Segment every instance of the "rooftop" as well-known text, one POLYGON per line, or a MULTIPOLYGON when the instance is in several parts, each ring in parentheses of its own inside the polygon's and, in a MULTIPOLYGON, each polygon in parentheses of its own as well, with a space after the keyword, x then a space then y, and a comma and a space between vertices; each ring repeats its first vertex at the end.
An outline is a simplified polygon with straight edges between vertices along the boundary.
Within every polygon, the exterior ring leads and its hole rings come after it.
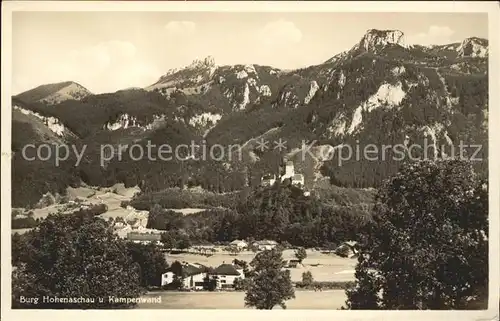
POLYGON ((184 277, 187 277, 203 273, 204 271, 204 269, 200 267, 197 267, 193 265, 185 265, 187 266, 183 266, 183 273, 184 277))
POLYGON ((244 240, 235 240, 230 243, 231 244, 235 244, 242 243, 240 242, 246 243, 244 240))
MULTIPOLYGON (((182 267, 183 278, 188 277, 199 274, 204 273, 208 270, 208 267, 199 264, 199 266, 196 266, 192 264, 183 264, 182 267)), ((171 267, 167 269, 167 272, 173 272, 171 268, 171 267)))
POLYGON ((214 270, 214 274, 221 275, 240 275, 240 274, 233 265, 229 264, 222 264, 214 270))
POLYGON ((147 241, 159 241, 161 240, 161 236, 160 234, 140 233, 129 233, 127 234, 127 238, 128 240, 147 241))

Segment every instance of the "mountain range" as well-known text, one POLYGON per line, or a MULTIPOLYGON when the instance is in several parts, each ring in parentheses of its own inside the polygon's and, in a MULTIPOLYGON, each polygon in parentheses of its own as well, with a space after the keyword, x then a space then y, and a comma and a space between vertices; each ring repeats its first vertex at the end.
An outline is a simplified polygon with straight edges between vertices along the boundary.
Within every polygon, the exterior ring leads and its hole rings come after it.
POLYGON ((426 139, 440 152, 448 153, 448 148, 460 143, 484 145, 478 156, 485 160, 476 164, 479 173, 487 174, 488 64, 488 40, 474 37, 465 39, 461 42, 434 46, 406 45, 402 31, 370 29, 352 48, 316 65, 296 70, 282 70, 270 66, 254 65, 217 65, 212 57, 195 61, 187 67, 169 71, 154 83, 144 88, 130 88, 112 93, 94 94, 79 84, 71 81, 54 84, 46 84, 12 97, 13 206, 24 206, 36 203, 45 192, 61 192, 69 185, 86 184, 108 186, 120 181, 129 186, 139 184, 143 190, 154 191, 173 186, 199 186, 215 192, 233 191, 258 184, 264 174, 277 172, 284 161, 294 161, 297 171, 304 174, 306 188, 313 190, 317 183, 327 180, 334 185, 358 188, 379 187, 383 180, 398 171, 400 161, 389 159, 349 159, 340 164, 334 155, 345 145, 420 144, 426 139), (167 161, 133 160, 125 151, 121 161, 111 160, 101 167, 99 144, 141 144, 145 146, 148 141, 158 145, 165 144, 175 146, 195 141, 206 146, 239 144, 244 154, 242 160, 198 161, 192 155, 186 154, 187 159, 167 161), (88 146, 83 161, 75 167, 75 158, 69 157, 59 168, 49 161, 25 161, 19 153, 25 144, 41 142, 64 143, 88 146), (286 149, 278 151, 272 148, 274 141, 286 141, 286 149), (314 143, 306 158, 299 157, 305 146, 314 143), (269 150, 259 149, 261 138, 269 142, 269 150))

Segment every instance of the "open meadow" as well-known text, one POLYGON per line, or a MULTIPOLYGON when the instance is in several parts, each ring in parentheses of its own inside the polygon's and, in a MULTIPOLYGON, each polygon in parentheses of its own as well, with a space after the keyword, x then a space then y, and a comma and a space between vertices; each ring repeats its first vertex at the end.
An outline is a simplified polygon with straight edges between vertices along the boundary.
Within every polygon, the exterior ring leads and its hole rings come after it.
MULTIPOLYGON (((344 258, 331 254, 324 254, 318 251, 311 249, 306 249, 307 257, 303 262, 302 266, 290 269, 292 281, 297 282, 302 280, 302 273, 306 271, 310 271, 315 281, 320 281, 324 282, 331 281, 350 281, 354 280, 354 270, 357 260, 350 258, 344 258)), ((220 251, 209 257, 201 255, 185 253, 179 254, 166 254, 167 262, 170 264, 175 261, 202 264, 207 266, 216 267, 223 263, 231 263, 234 259, 243 260, 249 262, 255 257, 256 253, 249 251, 244 251, 234 255, 224 251, 220 251)), ((285 250, 282 257, 286 260, 295 259, 294 250, 285 250)))
MULTIPOLYGON (((138 304, 138 309, 244 309, 244 302, 245 292, 239 292, 234 291, 230 292, 150 292, 143 297, 161 297, 161 303, 142 303, 138 304)), ((287 309, 330 309, 334 310, 339 309, 344 305, 346 299, 345 290, 329 290, 320 292, 310 291, 295 291, 296 298, 286 302, 287 309)), ((276 305, 275 309, 282 309, 276 305)))

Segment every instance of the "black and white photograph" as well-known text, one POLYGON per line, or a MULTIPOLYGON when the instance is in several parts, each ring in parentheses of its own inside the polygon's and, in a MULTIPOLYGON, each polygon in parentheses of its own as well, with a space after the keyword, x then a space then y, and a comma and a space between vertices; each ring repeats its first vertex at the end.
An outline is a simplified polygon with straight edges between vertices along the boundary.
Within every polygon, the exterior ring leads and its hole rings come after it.
POLYGON ((470 2, 431 12, 433 3, 406 3, 425 8, 414 12, 378 3, 386 10, 343 11, 326 2, 316 4, 320 10, 302 2, 254 2, 247 11, 243 2, 181 2, 180 7, 168 2, 123 3, 123 8, 106 3, 49 4, 15 1, 1 5, 9 26, 2 49, 2 304, 12 316, 24 310, 178 310, 240 310, 242 315, 253 310, 329 310, 347 314, 360 310, 406 310, 475 311, 489 320, 498 320, 499 299, 498 134, 498 30, 491 30, 494 19, 498 25, 498 3, 470 2))

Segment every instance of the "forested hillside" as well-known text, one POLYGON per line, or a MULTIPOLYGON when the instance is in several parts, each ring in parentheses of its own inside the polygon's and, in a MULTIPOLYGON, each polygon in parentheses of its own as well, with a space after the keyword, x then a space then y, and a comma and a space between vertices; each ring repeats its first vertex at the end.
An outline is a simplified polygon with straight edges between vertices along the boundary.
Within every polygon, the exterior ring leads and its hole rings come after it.
MULTIPOLYGON (((458 145, 482 145, 474 163, 479 173, 487 174, 488 67, 488 40, 470 37, 459 43, 431 47, 405 45, 400 31, 370 29, 350 50, 340 53, 323 63, 297 70, 283 71, 269 66, 245 65, 218 66, 212 58, 193 62, 190 66, 170 71, 149 87, 94 95, 81 90, 81 95, 67 95, 78 84, 72 82, 41 86, 13 98, 13 149, 15 153, 27 142, 57 141, 86 147, 85 156, 78 166, 71 166, 55 168, 47 163, 25 162, 15 155, 13 162, 14 190, 13 203, 20 206, 35 203, 44 192, 64 190, 66 185, 82 181, 91 185, 109 186, 122 181, 128 186, 139 185, 150 193, 172 187, 199 186, 213 192, 239 191, 246 187, 259 185, 262 176, 269 173, 277 174, 285 159, 294 161, 297 171, 304 174, 306 189, 314 189, 326 176, 332 184, 343 187, 377 188, 385 178, 397 172, 401 164, 394 149, 382 151, 383 145, 399 146, 403 149, 416 144, 433 148, 429 155, 459 156, 458 145), (144 148, 148 143, 169 145, 172 149, 183 144, 205 145, 208 150, 215 145, 241 145, 242 157, 228 159, 228 154, 221 160, 196 160, 199 152, 194 155, 185 152, 182 159, 167 161, 146 159, 134 160, 130 155, 130 145, 137 144, 144 148), (117 157, 101 162, 100 147, 107 144, 117 147, 126 144, 120 161, 117 157), (366 159, 362 153, 369 143, 378 146, 377 159, 366 159), (362 152, 339 163, 339 156, 346 152, 345 145, 362 152), (304 158, 299 157, 306 144, 315 146, 304 158), (287 142, 283 149, 277 150, 274 143, 280 140, 287 142), (267 149, 259 148, 258 140, 267 141, 267 149), (15 115, 18 111, 31 118, 23 120, 15 115)), ((470 158, 476 150, 469 148, 464 155, 470 158)), ((422 151, 416 151, 415 158, 424 156, 422 151)), ((158 146, 153 149, 153 154, 157 154, 158 146)))

